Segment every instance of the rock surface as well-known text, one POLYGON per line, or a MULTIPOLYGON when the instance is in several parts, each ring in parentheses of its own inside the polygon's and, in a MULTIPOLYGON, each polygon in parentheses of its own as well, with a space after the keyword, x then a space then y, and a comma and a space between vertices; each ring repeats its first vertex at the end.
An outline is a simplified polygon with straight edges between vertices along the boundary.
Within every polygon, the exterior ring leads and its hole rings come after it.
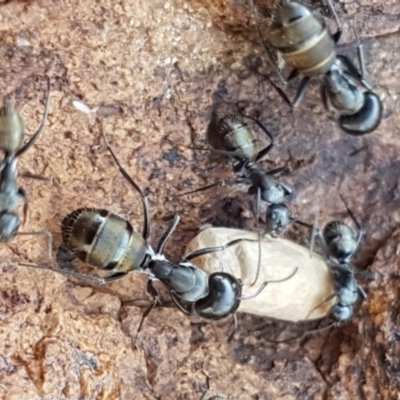
MULTIPOLYGON (((150 304, 145 294, 145 277, 132 273, 122 280, 103 287, 45 271, 14 266, 15 261, 49 262, 43 238, 36 236, 21 236, 1 247, 2 278, 0 285, 0 398, 6 399, 129 399, 199 399, 204 390, 206 373, 210 378, 209 398, 217 394, 229 399, 397 399, 399 388, 399 243, 400 201, 399 188, 400 114, 398 110, 372 134, 359 138, 343 135, 322 108, 316 83, 310 88, 301 106, 292 113, 257 71, 269 71, 262 48, 256 42, 255 28, 246 1, 210 0, 52 1, 48 0, 0 2, 0 92, 16 100, 30 135, 40 123, 46 86, 45 75, 51 76, 51 107, 46 129, 33 148, 20 159, 18 170, 53 177, 53 183, 18 178, 29 195, 29 218, 20 232, 48 230, 54 234, 54 248, 59 244, 60 219, 78 207, 103 207, 120 214, 140 228, 143 220, 138 197, 121 177, 102 143, 98 118, 123 164, 149 195, 153 223, 152 242, 157 242, 166 226, 165 218, 179 212, 183 221, 165 251, 176 260, 202 223, 255 229, 254 219, 243 218, 253 202, 243 189, 221 188, 176 198, 177 193, 232 176, 231 167, 221 160, 189 147, 202 147, 214 100, 219 99, 233 112, 238 104, 248 113, 258 116, 272 132, 277 142, 264 165, 271 168, 290 162, 293 172, 281 178, 293 187, 292 213, 310 221, 318 211, 321 223, 347 215, 338 193, 343 194, 366 233, 354 268, 375 272, 376 280, 360 282, 370 295, 350 324, 293 343, 274 345, 266 340, 284 331, 301 332, 314 326, 292 326, 244 314, 239 317, 239 328, 232 342, 227 341, 230 319, 202 326, 190 324, 190 320, 171 306, 154 310, 145 321, 142 332, 136 333, 144 308, 129 300, 145 299, 142 306, 150 304)), ((338 10, 344 24, 343 53, 355 57, 352 17, 358 13, 357 25, 366 53, 368 77, 384 101, 387 114, 394 108, 400 92, 400 7, 397 0, 362 0, 341 2, 338 10)), ((286 235, 304 244, 304 231, 291 230, 286 235)), ((287 90, 292 98, 296 87, 291 85, 287 90)))

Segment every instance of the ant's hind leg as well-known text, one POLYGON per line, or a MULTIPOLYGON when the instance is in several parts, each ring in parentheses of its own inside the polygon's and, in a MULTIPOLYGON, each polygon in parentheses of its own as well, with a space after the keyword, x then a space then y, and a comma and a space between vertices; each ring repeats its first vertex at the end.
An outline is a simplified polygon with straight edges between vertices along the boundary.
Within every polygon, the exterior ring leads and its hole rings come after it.
POLYGON ((333 39, 335 43, 338 43, 341 37, 342 33, 342 24, 335 8, 333 5, 331 0, 326 0, 328 7, 334 18, 336 22, 337 26, 337 30, 332 36, 333 39))
POLYGON ((34 263, 22 262, 18 262, 18 265, 28 267, 47 270, 65 275, 70 276, 77 278, 91 281, 95 282, 99 284, 105 284, 106 282, 105 278, 95 275, 90 275, 77 272, 73 269, 61 268, 57 267, 55 268, 50 266, 34 263))
POLYGON ((235 332, 237 331, 238 327, 238 323, 237 314, 235 313, 231 315, 233 315, 233 326, 229 334, 228 333, 228 337, 227 341, 230 342, 233 338, 235 332))
POLYGON ((153 302, 151 304, 144 312, 138 328, 137 333, 139 333, 143 325, 145 319, 156 306, 161 304, 160 296, 158 291, 153 285, 153 280, 149 278, 147 282, 146 289, 147 294, 151 297, 153 298, 153 302))
POLYGON ((48 182, 52 183, 53 179, 52 177, 47 177, 42 175, 30 173, 31 172, 26 172, 22 173, 19 173, 19 176, 25 178, 30 179, 34 179, 48 182))
POLYGON ((17 234, 18 236, 27 235, 41 235, 45 237, 46 243, 47 253, 50 260, 52 257, 52 246, 53 242, 52 235, 49 231, 45 230, 41 230, 43 231, 25 232, 18 232, 17 234))

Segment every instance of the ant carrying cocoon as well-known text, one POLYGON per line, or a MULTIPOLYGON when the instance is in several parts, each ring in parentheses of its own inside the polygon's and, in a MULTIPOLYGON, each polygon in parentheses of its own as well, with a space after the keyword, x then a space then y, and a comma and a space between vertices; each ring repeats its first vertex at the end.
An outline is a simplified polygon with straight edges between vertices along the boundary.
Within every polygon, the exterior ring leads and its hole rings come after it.
POLYGON ((331 315, 338 323, 350 320, 354 314, 353 306, 356 302, 359 295, 363 301, 368 297, 363 288, 357 284, 355 273, 351 265, 351 261, 359 247, 364 233, 361 229, 360 225, 353 213, 348 206, 343 196, 340 196, 356 228, 354 229, 343 221, 331 221, 326 224, 322 230, 318 230, 315 223, 312 230, 312 234, 311 251, 314 243, 314 238, 317 238, 325 258, 331 266, 332 274, 335 290, 326 300, 327 302, 332 298, 337 298, 337 303, 331 308, 331 315))
POLYGON ((257 233, 243 230, 211 227, 203 230, 188 244, 187 251, 193 251, 204 247, 215 246, 240 238, 249 240, 242 241, 235 246, 218 253, 210 254, 198 258, 194 261, 197 266, 209 274, 222 271, 231 274, 242 281, 243 296, 254 294, 254 287, 259 287, 263 282, 282 279, 290 273, 294 268, 298 268, 296 274, 288 279, 270 286, 255 297, 240 303, 238 311, 263 316, 294 322, 321 318, 326 316, 334 303, 332 299, 321 304, 334 290, 330 269, 324 259, 317 254, 310 258, 308 249, 287 240, 266 235, 260 240, 261 250, 261 268, 257 268, 259 255, 257 233))
POLYGON ((361 229, 360 225, 342 196, 340 196, 356 228, 354 229, 343 221, 331 221, 326 224, 323 229, 318 229, 315 222, 314 225, 302 224, 312 229, 312 236, 310 250, 312 254, 315 239, 317 239, 323 254, 324 258, 330 267, 331 277, 333 285, 333 289, 329 295, 320 303, 315 305, 308 314, 312 316, 314 312, 334 300, 334 304, 329 309, 327 315, 333 321, 324 327, 308 331, 296 337, 284 340, 269 340, 276 343, 290 342, 304 337, 314 333, 323 331, 349 321, 354 315, 354 306, 360 296, 361 301, 366 299, 367 295, 364 289, 358 285, 356 278, 356 274, 351 265, 351 260, 358 249, 364 233, 361 229))
MULTIPOLYGON (((64 252, 62 260, 68 268, 62 266, 53 267, 34 263, 20 262, 18 265, 48 270, 105 284, 122 278, 131 271, 141 272, 148 275, 147 291, 154 300, 152 304, 144 313, 139 327, 139 331, 144 319, 155 306, 160 303, 160 297, 152 282, 157 280, 166 285, 176 306, 187 315, 194 312, 205 319, 218 319, 234 314, 241 300, 241 284, 233 275, 226 273, 215 273, 209 276, 189 261, 204 254, 218 252, 234 246, 247 239, 236 239, 218 246, 203 248, 187 255, 178 264, 167 259, 164 254, 165 244, 179 223, 179 216, 175 216, 170 226, 164 234, 155 251, 148 242, 151 228, 150 210, 147 198, 133 179, 122 166, 108 142, 102 129, 103 139, 112 158, 123 176, 133 189, 139 194, 143 208, 144 220, 142 233, 138 232, 127 220, 108 210, 91 208, 82 208, 73 211, 65 217, 62 223, 62 232, 63 242, 59 250, 60 253, 64 252), (90 264, 93 268, 108 271, 104 277, 81 273, 71 268, 74 258, 90 264)), ((259 291, 263 290, 268 282, 264 282, 259 291)))

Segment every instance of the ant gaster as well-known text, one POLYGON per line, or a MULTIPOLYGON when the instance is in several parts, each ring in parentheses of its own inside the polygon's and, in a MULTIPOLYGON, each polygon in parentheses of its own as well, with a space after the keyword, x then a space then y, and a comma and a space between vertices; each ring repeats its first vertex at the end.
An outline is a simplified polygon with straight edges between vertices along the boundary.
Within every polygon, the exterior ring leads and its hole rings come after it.
POLYGON ((283 91, 268 78, 268 80, 286 102, 291 106, 295 106, 299 104, 304 96, 305 89, 311 79, 319 76, 321 80, 321 97, 325 110, 329 110, 328 100, 339 115, 338 122, 342 130, 349 134, 356 135, 368 134, 377 128, 382 118, 382 104, 380 99, 365 79, 366 74, 363 49, 354 25, 353 27, 357 42, 358 57, 360 72, 348 57, 336 54, 336 47, 342 33, 342 26, 336 11, 333 6, 331 0, 327 0, 329 8, 335 19, 337 26, 337 30, 334 34, 330 33, 321 14, 297 2, 289 0, 282 0, 273 16, 273 22, 268 33, 268 44, 279 53, 292 70, 288 78, 284 79, 272 56, 270 49, 263 40, 259 29, 259 35, 270 62, 284 85, 299 75, 303 76, 292 104, 283 91))

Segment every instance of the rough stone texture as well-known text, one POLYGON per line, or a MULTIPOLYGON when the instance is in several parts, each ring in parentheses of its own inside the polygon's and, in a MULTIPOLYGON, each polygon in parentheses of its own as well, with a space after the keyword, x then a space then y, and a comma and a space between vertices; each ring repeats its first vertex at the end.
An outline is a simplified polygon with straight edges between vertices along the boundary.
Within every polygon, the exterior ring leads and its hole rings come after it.
MULTIPOLYGON (((103 145, 95 113, 100 118, 122 162, 149 195, 154 225, 153 240, 159 237, 166 224, 164 218, 180 212, 183 221, 167 248, 167 253, 178 259, 199 225, 208 221, 221 225, 254 228, 253 220, 240 218, 252 201, 244 191, 226 188, 176 198, 175 194, 231 175, 230 166, 188 146, 202 146, 214 98, 222 99, 234 110, 237 103, 261 119, 274 134, 277 144, 264 165, 277 166, 290 160, 293 173, 282 178, 294 187, 296 195, 291 205, 294 213, 310 220, 318 208, 321 222, 347 215, 337 193, 343 193, 367 234, 356 262, 356 268, 376 272, 376 280, 361 282, 370 295, 355 318, 347 325, 297 342, 275 346, 266 340, 283 330, 299 332, 311 326, 289 326, 247 315, 239 317, 240 328, 231 343, 226 342, 230 320, 196 326, 174 308, 158 308, 146 319, 142 332, 136 333, 143 309, 127 302, 144 297, 145 278, 133 274, 104 288, 48 272, 12 266, 17 259, 47 262, 43 239, 23 236, 1 246, 2 276, 0 287, 0 394, 5 399, 199 399, 205 385, 204 371, 210 378, 211 392, 232 399, 397 399, 399 387, 399 272, 398 251, 400 213, 399 178, 399 111, 373 134, 360 138, 345 136, 323 111, 315 84, 297 110, 291 113, 255 70, 268 70, 262 49, 256 44, 254 27, 245 1, 161 1, 157 0, 105 1, 18 1, 0 2, 0 92, 16 98, 30 134, 37 128, 42 112, 46 73, 52 80, 50 119, 40 140, 19 162, 19 170, 53 177, 53 184, 20 178, 30 197, 30 217, 21 231, 52 230, 57 246, 60 218, 75 208, 86 206, 103 207, 123 215, 139 227, 142 221, 138 198, 119 175, 103 145), (71 104, 73 100, 82 100, 93 112, 86 116, 71 104)), ((400 9, 397 0, 342 1, 338 6, 345 28, 343 52, 355 57, 351 17, 357 12, 359 29, 364 45, 369 77, 384 100, 387 111, 393 108, 399 93, 400 9)), ((304 243, 304 232, 290 231, 287 235, 304 243)))

